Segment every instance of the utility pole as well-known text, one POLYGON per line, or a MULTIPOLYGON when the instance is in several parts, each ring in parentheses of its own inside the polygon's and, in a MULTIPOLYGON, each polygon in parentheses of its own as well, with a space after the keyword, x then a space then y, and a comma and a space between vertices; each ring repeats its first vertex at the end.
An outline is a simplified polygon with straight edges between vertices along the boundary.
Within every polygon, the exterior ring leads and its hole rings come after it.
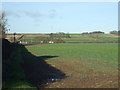
POLYGON ((15 37, 16 33, 14 33, 14 43, 16 43, 16 38, 15 37))

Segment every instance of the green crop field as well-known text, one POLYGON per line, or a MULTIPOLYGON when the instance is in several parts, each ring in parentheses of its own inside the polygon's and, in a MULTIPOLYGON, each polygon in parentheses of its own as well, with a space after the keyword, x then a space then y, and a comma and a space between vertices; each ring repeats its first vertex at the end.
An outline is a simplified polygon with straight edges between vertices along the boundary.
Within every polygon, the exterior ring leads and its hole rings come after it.
MULTIPOLYGON (((90 78, 96 78, 85 73, 91 71, 93 72, 89 74, 100 73, 98 76, 100 80, 99 82, 96 81, 98 83, 102 86, 100 87, 106 87, 106 85, 104 86, 105 83, 108 83, 107 86, 111 85, 108 81, 109 80, 105 79, 102 78, 105 73, 107 79, 109 75, 109 79, 113 77, 114 76, 116 76, 116 79, 115 77, 113 81, 112 79, 113 84, 112 84, 113 87, 117 85, 117 81, 116 81, 118 73, 117 74, 118 66, 118 44, 116 43, 89 43, 85 44, 81 43, 76 44, 72 43, 73 44, 68 43, 65 43, 61 44, 43 44, 27 46, 26 47, 33 55, 38 56, 58 56, 54 58, 50 58, 46 60, 46 62, 55 67, 63 71, 67 76, 77 80, 81 79, 85 76, 89 77, 90 78), (101 81, 103 80, 104 82, 101 81), (84 73, 81 73, 82 72, 84 73)), ((72 80, 66 81, 68 80, 64 80, 62 81, 67 83, 65 83, 66 85, 69 83, 74 83, 75 81, 76 80, 72 80)), ((54 83, 60 87, 67 87, 59 83, 54 83)), ((70 87, 78 87, 76 86, 72 86, 67 85, 70 87)), ((94 81, 90 81, 91 83, 96 82, 94 81)), ((52 85, 51 87, 57 87, 53 85, 52 85)), ((80 86, 83 87, 87 87, 87 86, 80 86)), ((89 86, 88 87, 92 87, 93 86, 89 86)), ((77 85, 79 86, 78 83, 77 85)), ((78 82, 79 84, 79 81, 78 82)))
POLYGON ((27 49, 35 55, 40 56, 59 56, 55 59, 64 59, 68 60, 77 59, 85 59, 89 61, 89 60, 91 61, 95 61, 99 63, 99 62, 101 63, 105 63, 111 66, 117 67, 118 57, 118 44, 112 43, 103 43, 99 44, 98 43, 94 44, 41 44, 43 45, 39 44, 40 45, 33 47, 35 46, 27 47, 27 49))

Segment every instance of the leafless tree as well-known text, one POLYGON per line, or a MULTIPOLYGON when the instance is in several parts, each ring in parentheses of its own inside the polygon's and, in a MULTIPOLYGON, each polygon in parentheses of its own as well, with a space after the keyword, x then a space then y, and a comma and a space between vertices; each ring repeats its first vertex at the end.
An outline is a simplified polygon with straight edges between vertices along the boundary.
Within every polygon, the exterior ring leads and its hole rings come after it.
POLYGON ((5 12, 1 11, 0 12, 0 38, 5 38, 6 36, 6 32, 10 29, 7 28, 8 26, 5 12))

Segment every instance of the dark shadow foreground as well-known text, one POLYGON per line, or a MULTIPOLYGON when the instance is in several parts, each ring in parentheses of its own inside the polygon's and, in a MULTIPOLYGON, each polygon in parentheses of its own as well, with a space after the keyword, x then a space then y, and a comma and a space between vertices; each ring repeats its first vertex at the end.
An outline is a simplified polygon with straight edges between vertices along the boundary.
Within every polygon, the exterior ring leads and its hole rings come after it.
MULTIPOLYGON (((2 90, 6 90, 10 89, 14 90, 15 88, 13 87, 17 87, 23 85, 27 85, 34 88, 35 87, 40 88, 44 88, 44 85, 46 85, 46 83, 49 83, 64 79, 66 77, 64 73, 54 67, 50 66, 52 65, 47 64, 45 60, 48 59, 57 57, 59 56, 36 56, 32 54, 26 49, 24 45, 14 44, 16 43, 11 43, 7 40, 6 39, 2 39, 2 90)), ((24 88, 19 87, 22 89, 24 88)), ((40 52, 42 52, 41 50, 40 52)), ((17 90, 17 88, 15 89, 17 90)))
MULTIPOLYGON (((64 79, 66 77, 64 73, 54 67, 53 67, 45 62, 46 59, 58 57, 59 56, 38 56, 40 57, 35 56, 28 51, 25 47, 21 45, 20 47, 21 49, 22 57, 23 61, 22 66, 24 70, 26 76, 26 80, 30 83, 34 85, 39 88, 44 87, 45 84, 48 83, 53 82, 55 81, 64 79)), ((40 52, 42 52, 41 50, 40 52)))

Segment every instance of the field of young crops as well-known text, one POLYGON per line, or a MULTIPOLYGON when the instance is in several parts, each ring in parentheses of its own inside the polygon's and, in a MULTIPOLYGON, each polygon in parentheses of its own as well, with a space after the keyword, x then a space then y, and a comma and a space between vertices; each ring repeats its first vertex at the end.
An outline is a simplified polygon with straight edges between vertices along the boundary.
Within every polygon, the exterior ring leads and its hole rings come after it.
POLYGON ((48 57, 49 56, 56 56, 53 58, 49 58, 45 61, 54 67, 60 70, 66 74, 67 78, 58 82, 55 82, 51 84, 49 84, 45 87, 52 88, 77 88, 75 87, 82 88, 95 88, 93 87, 100 88, 110 87, 111 88, 118 87, 118 65, 118 44, 116 43, 85 43, 87 44, 81 43, 76 43, 78 44, 72 43, 64 43, 60 44, 41 44, 26 46, 26 47, 33 55, 38 56, 48 57))

